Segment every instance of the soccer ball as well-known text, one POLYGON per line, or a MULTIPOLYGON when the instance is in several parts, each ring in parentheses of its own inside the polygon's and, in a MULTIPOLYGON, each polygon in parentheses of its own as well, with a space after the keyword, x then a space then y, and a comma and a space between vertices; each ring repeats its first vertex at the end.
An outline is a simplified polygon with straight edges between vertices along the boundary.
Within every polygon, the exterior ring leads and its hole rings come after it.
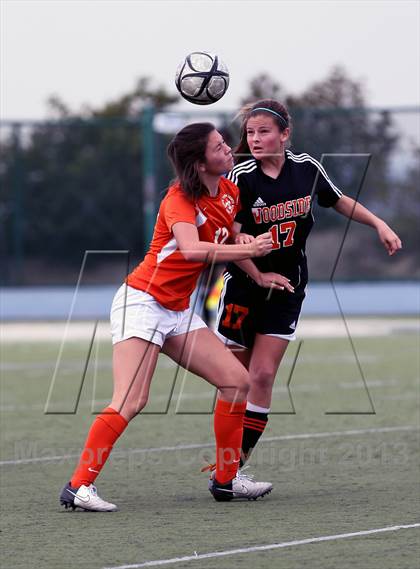
POLYGON ((221 61, 217 55, 206 52, 191 52, 178 67, 175 78, 175 83, 178 90, 185 99, 192 103, 200 105, 206 105, 211 104, 219 100, 226 93, 229 83, 229 73, 227 68, 223 61, 221 61))

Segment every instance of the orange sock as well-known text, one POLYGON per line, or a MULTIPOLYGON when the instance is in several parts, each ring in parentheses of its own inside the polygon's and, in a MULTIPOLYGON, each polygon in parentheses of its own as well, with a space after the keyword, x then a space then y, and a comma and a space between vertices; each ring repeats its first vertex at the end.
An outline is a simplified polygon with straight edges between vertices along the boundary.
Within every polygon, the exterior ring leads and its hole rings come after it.
POLYGON ((92 484, 100 472, 106 461, 112 449, 113 445, 128 425, 126 419, 111 407, 107 407, 97 416, 90 429, 77 467, 71 479, 71 486, 77 488, 83 485, 88 485, 92 484))
POLYGON ((216 480, 221 484, 226 484, 236 476, 239 465, 243 428, 243 422, 246 405, 246 401, 239 403, 234 403, 224 400, 218 399, 216 404, 214 416, 214 427, 216 442, 216 480))

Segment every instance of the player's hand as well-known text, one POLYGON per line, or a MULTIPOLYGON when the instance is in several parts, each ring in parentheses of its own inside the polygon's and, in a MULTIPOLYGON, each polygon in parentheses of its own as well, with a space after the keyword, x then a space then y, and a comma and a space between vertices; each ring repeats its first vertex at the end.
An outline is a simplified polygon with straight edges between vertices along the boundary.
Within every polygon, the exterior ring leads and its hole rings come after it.
POLYGON ((235 244, 249 244, 255 241, 255 237, 251 235, 244 233, 238 233, 235 237, 235 244))
POLYGON ((257 257, 264 256, 268 254, 272 251, 272 234, 269 232, 267 232, 257 236, 254 241, 250 244, 252 252, 252 257, 257 257))
POLYGON ((396 233, 383 221, 377 228, 379 238, 382 243, 390 256, 397 252, 398 250, 402 248, 402 243, 400 239, 396 233))
POLYGON ((256 281, 258 285, 264 288, 271 288, 277 290, 283 290, 285 289, 289 292, 294 293, 294 287, 290 284, 290 280, 280 274, 272 272, 268 272, 266 273, 260 273, 258 278, 256 281))

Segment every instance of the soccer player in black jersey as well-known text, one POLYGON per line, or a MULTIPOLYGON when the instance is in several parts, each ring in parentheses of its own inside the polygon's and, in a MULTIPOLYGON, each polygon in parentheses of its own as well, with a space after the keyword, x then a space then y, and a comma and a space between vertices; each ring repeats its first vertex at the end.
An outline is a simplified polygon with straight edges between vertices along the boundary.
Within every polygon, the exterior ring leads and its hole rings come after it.
POLYGON ((266 426, 270 409, 272 390, 277 371, 290 341, 294 339, 308 278, 305 244, 314 222, 312 207, 314 198, 321 207, 332 207, 343 215, 375 229, 380 240, 391 256, 401 247, 401 241, 387 224, 351 198, 344 195, 331 181, 322 165, 308 154, 295 154, 286 148, 290 135, 290 117, 285 107, 275 100, 261 100, 242 109, 242 129, 240 143, 236 149, 237 163, 227 177, 239 186, 242 208, 234 219, 238 243, 248 243, 260 234, 269 231, 272 235, 272 251, 268 256, 228 264, 219 306, 217 323, 218 333, 224 341, 234 349, 234 353, 249 370, 251 387, 249 392, 244 424, 242 451, 242 465, 258 441, 266 426))

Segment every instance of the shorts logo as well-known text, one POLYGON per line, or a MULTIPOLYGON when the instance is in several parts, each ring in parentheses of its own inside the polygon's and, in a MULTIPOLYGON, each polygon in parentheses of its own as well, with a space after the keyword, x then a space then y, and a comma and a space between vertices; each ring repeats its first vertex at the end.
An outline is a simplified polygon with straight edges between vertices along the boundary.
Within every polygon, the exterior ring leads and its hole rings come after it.
POLYGON ((234 198, 228 194, 224 194, 221 199, 222 203, 227 211, 231 216, 234 212, 235 204, 234 198))

